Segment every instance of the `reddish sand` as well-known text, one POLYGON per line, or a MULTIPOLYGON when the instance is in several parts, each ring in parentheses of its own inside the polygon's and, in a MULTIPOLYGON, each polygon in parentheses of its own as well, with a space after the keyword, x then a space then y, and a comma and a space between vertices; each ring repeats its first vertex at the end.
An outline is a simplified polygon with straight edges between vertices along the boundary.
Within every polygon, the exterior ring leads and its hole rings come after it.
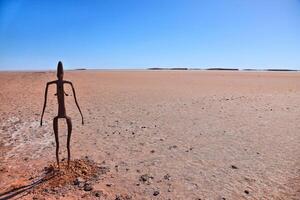
MULTIPOLYGON (((12 198, 33 199, 67 199, 181 199, 300 199, 300 72, 242 72, 196 71, 67 71, 64 78, 72 81, 77 91, 77 97, 85 118, 85 126, 81 125, 80 116, 73 100, 73 96, 68 96, 66 101, 67 113, 73 120, 73 132, 71 144, 72 159, 88 158, 109 170, 92 183, 93 191, 86 191, 78 186, 58 186, 52 191, 39 191, 33 187, 18 194, 12 198), (58 187, 66 187, 63 191, 58 187)), ((57 107, 54 87, 50 88, 43 127, 38 126, 42 108, 45 83, 56 78, 54 72, 28 72, 24 73, 4 72, 0 75, 0 160, 0 199, 19 190, 44 174, 44 168, 55 162, 55 143, 52 126, 52 119, 57 113, 57 107)), ((59 120, 60 132, 61 159, 66 158, 66 125, 64 120, 59 120)), ((73 94, 67 86, 66 93, 73 94)))

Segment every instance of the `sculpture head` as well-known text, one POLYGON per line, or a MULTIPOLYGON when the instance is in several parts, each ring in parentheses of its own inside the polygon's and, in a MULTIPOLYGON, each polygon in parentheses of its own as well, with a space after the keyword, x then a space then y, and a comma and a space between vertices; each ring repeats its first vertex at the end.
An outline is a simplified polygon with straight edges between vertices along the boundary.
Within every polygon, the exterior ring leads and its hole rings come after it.
POLYGON ((58 62, 57 71, 57 77, 59 80, 63 80, 63 73, 64 75, 63 69, 63 65, 61 61, 58 62))

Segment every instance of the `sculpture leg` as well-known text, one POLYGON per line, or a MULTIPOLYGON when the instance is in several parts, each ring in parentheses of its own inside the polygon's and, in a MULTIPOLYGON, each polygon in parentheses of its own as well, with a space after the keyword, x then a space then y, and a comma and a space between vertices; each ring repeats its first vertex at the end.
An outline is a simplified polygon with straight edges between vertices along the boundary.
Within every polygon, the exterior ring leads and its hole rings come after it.
POLYGON ((71 154, 70 156, 70 142, 72 130, 72 124, 71 119, 70 117, 66 117, 67 124, 68 128, 67 145, 68 157, 68 166, 69 166, 71 154))
POLYGON ((53 126, 55 138, 56 144, 56 157, 58 168, 59 166, 59 154, 58 156, 59 150, 59 145, 58 130, 58 117, 55 117, 53 120, 53 126))

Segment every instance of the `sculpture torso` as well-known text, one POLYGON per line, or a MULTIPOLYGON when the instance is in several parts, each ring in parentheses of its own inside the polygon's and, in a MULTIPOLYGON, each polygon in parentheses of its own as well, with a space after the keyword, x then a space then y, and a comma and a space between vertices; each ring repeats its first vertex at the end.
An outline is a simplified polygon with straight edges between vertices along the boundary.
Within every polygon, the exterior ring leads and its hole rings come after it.
POLYGON ((65 117, 66 115, 65 103, 64 98, 64 84, 63 80, 57 80, 57 92, 58 108, 58 117, 65 117))

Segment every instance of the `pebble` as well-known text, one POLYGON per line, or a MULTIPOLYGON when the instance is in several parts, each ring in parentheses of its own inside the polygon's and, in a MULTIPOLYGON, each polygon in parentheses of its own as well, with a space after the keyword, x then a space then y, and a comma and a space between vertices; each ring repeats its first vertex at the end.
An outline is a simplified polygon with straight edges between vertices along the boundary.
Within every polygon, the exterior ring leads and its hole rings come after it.
POLYGON ((153 177, 148 175, 149 174, 143 174, 145 175, 141 175, 139 180, 143 182, 149 182, 150 179, 153 179, 153 177))
POLYGON ((231 168, 234 169, 238 169, 238 167, 234 165, 231 165, 231 168))
POLYGON ((47 175, 48 174, 54 171, 54 167, 52 165, 48 167, 45 167, 44 170, 47 175))
POLYGON ((115 200, 132 200, 132 197, 129 195, 116 195, 116 196, 115 200))
POLYGON ((101 197, 103 194, 103 192, 101 191, 95 191, 94 194, 96 197, 101 197))
POLYGON ((159 195, 159 191, 154 191, 153 196, 155 196, 159 195))
POLYGON ((167 175, 164 175, 164 179, 166 180, 170 180, 170 176, 171 177, 169 174, 165 174, 167 175))
POLYGON ((85 180, 83 178, 79 177, 75 179, 73 183, 75 185, 80 186, 78 187, 83 187, 84 185, 85 180))
POLYGON ((169 150, 177 148, 177 145, 172 145, 174 146, 169 146, 168 148, 169 150))
POLYGON ((31 199, 36 200, 45 200, 45 198, 41 196, 35 196, 31 199))
POLYGON ((84 186, 84 191, 92 191, 93 189, 93 188, 90 184, 86 183, 84 186))

